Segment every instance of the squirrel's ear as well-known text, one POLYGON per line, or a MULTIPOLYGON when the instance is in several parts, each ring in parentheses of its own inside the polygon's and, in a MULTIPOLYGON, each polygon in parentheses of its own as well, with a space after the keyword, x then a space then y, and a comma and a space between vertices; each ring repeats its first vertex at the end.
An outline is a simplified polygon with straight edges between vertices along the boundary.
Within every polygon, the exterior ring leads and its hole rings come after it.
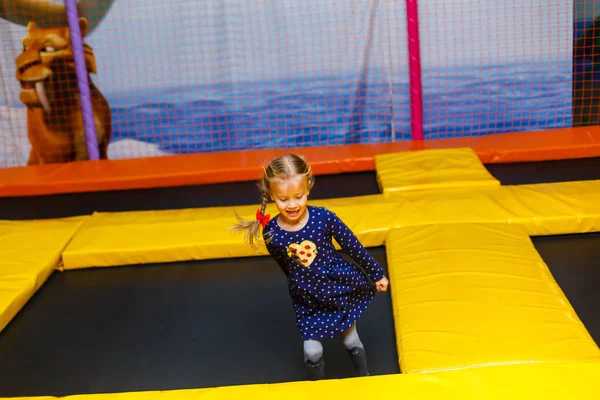
POLYGON ((27 33, 35 31, 37 28, 37 26, 35 22, 34 21, 30 21, 27 26, 27 33))
POLYGON ((79 20, 80 29, 82 37, 86 35, 88 26, 87 19, 83 17, 80 17, 79 20))

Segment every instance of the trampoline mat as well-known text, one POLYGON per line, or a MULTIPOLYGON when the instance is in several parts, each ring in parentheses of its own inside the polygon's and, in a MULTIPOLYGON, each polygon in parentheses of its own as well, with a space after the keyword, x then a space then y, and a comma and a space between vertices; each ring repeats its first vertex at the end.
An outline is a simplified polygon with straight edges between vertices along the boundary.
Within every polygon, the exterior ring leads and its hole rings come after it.
MULTIPOLYGON (((0 396, 24 396, 84 394, 93 393, 209 387, 242 384, 288 382, 308 379, 303 363, 302 342, 297 329, 285 277, 275 262, 268 257, 171 263, 167 264, 55 272, 0 335, 0 396)), ((370 371, 373 375, 399 373, 390 295, 388 291, 378 295, 356 325, 367 351, 370 371)), ((355 376, 353 365, 338 339, 324 342, 327 379, 355 376)), ((377 261, 386 268, 385 248, 369 249, 377 261)))
POLYGON ((587 233, 585 234, 538 237, 532 238, 533 243, 571 304, 597 344, 600 345, 600 315, 598 311, 600 307, 600 233, 587 233))
POLYGON ((486 169, 500 181, 504 185, 532 184, 571 181, 594 180, 600 179, 600 158, 587 158, 583 159, 576 159, 558 160, 538 162, 513 163, 505 164, 490 164, 486 165, 486 169))

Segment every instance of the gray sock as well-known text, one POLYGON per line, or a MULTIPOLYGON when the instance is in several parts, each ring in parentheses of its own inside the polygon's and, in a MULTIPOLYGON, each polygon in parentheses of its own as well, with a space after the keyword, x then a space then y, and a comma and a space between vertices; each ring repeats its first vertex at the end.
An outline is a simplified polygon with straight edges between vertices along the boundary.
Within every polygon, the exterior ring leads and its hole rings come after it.
POLYGON ((309 361, 313 363, 317 363, 322 357, 323 353, 323 347, 320 341, 314 340, 308 340, 304 342, 304 355, 305 361, 309 361))
POLYGON ((351 350, 355 348, 364 348, 362 343, 357 332, 356 323, 349 328, 341 334, 342 343, 346 349, 351 350))

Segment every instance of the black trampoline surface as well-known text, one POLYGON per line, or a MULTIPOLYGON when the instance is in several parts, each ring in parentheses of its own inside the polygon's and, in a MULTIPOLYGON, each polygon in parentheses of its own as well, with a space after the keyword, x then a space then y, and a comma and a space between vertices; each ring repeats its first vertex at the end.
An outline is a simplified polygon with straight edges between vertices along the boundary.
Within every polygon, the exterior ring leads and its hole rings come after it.
MULTIPOLYGON (((0 396, 27 396, 79 394, 224 386, 238 384, 287 382, 307 379, 303 363, 302 343, 297 330, 285 278, 276 263, 268 257, 250 258, 83 270, 55 273, 0 335, 0 396)), ((399 373, 389 292, 378 295, 359 321, 358 330, 367 351, 370 371, 373 375, 399 373)), ((324 343, 327 378, 354 377, 353 367, 340 342, 334 339, 324 343)), ((369 249, 379 263, 386 265, 384 248, 369 249)))
POLYGON ((595 180, 600 179, 600 158, 586 158, 584 159, 558 160, 552 161, 502 164, 492 164, 486 165, 486 169, 499 180, 504 185, 532 184, 570 181, 591 180, 595 180))
POLYGON ((551 272, 595 342, 600 345, 600 294, 600 233, 588 233, 584 234, 538 237, 531 238, 535 247, 549 268, 551 272))
MULTIPOLYGON (((302 360, 302 344, 297 330, 284 276, 271 258, 266 256, 240 259, 195 261, 153 265, 90 269, 54 273, 0 335, 0 397, 82 394, 150 390, 162 390, 295 381, 307 379, 302 360)), ((0 199, 0 219, 50 218, 86 214, 96 211, 117 211, 256 204, 259 198, 254 182, 190 187, 0 199)), ((580 317, 596 341, 600 343, 600 322, 597 311, 600 297, 600 233, 536 238, 532 240, 580 317)), ((359 322, 358 329, 367 350, 371 374, 399 373, 390 292, 378 295, 359 322)), ((487 166, 490 172, 505 184, 515 184, 593 179, 600 179, 600 159, 587 159, 537 163, 487 166)), ((318 177, 311 199, 378 194, 375 172, 318 177)), ((324 343, 327 379, 355 376, 351 363, 338 340, 324 343)), ((386 269, 385 248, 368 249, 386 269)))

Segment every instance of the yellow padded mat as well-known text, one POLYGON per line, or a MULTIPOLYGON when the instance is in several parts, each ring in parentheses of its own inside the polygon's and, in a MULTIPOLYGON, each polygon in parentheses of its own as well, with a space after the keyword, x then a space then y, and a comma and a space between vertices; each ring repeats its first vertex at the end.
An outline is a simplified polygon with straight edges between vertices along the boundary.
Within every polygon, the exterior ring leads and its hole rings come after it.
POLYGON ((505 198, 496 197, 496 200, 518 218, 527 220, 523 225, 529 235, 547 235, 594 232, 600 231, 600 180, 584 181, 515 186, 506 187, 508 194, 505 198))
POLYGON ((399 191, 406 191, 460 187, 500 186, 500 182, 490 174, 483 165, 475 152, 470 148, 455 148, 453 149, 433 149, 420 151, 402 152, 383 154, 375 156, 375 162, 379 187, 382 193, 387 193, 399 191))
MULTIPOLYGON (((243 217, 251 219, 255 213, 258 206, 240 206, 158 211, 127 212, 117 213, 96 213, 83 225, 78 233, 63 253, 64 269, 85 268, 95 266, 115 266, 144 263, 179 261, 183 260, 256 256, 257 254, 244 240, 244 234, 227 229, 237 222, 233 211, 238 212, 243 217)), ((362 242, 367 246, 374 246, 383 243, 387 229, 384 224, 374 222, 385 220, 397 203, 382 203, 377 207, 373 207, 378 196, 366 196, 364 197, 338 199, 312 202, 313 205, 326 205, 337 212, 341 218, 356 229, 362 242), (361 209, 364 213, 357 212, 357 208, 361 209)), ((266 211, 273 216, 278 210, 270 204, 266 211)), ((262 255, 268 255, 267 250, 261 242, 260 249, 262 255)))
MULTIPOLYGON (((367 247, 384 245, 386 232, 391 228, 419 225, 469 222, 522 224, 529 235, 538 235, 600 231, 600 181, 573 182, 516 186, 503 186, 474 189, 453 189, 411 192, 314 201, 309 204, 327 207, 337 213, 367 247)), ((258 206, 242 206, 177 210, 112 213, 96 213, 85 223, 63 253, 64 268, 68 269, 201 259, 257 256, 256 252, 244 242, 243 234, 226 230, 235 223, 234 210, 246 218, 253 218, 258 206)), ((269 205, 267 212, 274 216, 277 211, 273 205, 269 205)), ((266 255, 266 249, 261 245, 262 254, 266 255)))
POLYGON ((388 234, 386 245, 398 349, 401 370, 406 373, 463 368, 500 364, 595 360, 600 360, 600 351, 557 284, 523 228, 517 225, 501 224, 444 224, 416 226, 392 230, 388 234))
POLYGON ((542 235, 594 232, 600 231, 600 180, 509 186, 502 186, 494 188, 454 189, 440 190, 433 192, 414 192, 388 196, 402 198, 402 203, 388 222, 388 226, 395 227, 418 225, 471 222, 496 223, 512 223, 521 224, 531 236, 542 235))
POLYGON ((0 221, 0 332, 4 329, 9 322, 46 280, 59 263, 61 253, 72 236, 88 216, 54 220, 20 221, 0 221))
POLYGON ((216 388, 82 395, 69 396, 64 399, 73 400, 227 400, 233 399, 291 400, 352 398, 364 400, 377 399, 458 400, 563 400, 569 399, 584 400, 595 400, 600 390, 600 363, 526 365, 509 365, 465 370, 445 371, 426 374, 382 375, 349 379, 333 379, 314 382, 307 381, 272 384, 262 384, 220 387, 216 388))

